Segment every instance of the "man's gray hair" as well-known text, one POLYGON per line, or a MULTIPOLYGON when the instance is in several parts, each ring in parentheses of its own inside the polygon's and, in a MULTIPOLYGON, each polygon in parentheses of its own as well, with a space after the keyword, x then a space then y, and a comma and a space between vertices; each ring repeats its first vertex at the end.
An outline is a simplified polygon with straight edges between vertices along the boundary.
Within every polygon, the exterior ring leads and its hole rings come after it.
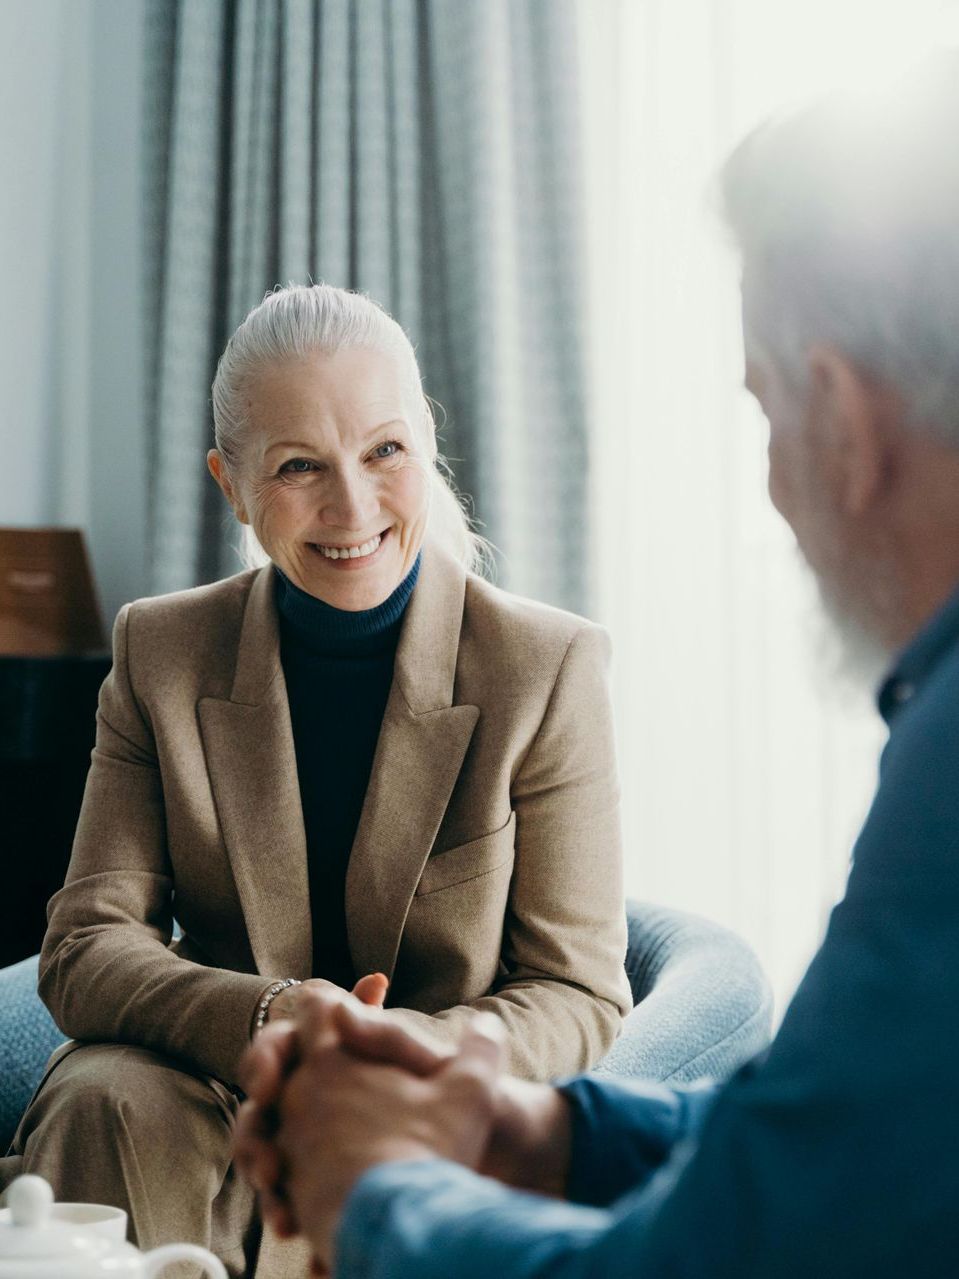
POLYGON ((808 351, 815 343, 835 346, 866 375, 886 384, 901 396, 910 424, 959 448, 959 50, 948 50, 928 58, 892 86, 871 95, 838 94, 757 128, 729 157, 719 177, 724 216, 743 254, 745 322, 748 338, 767 353, 796 387, 804 384, 808 351))
MULTIPOLYGON (((427 457, 431 485, 430 530, 447 550, 468 569, 481 569, 485 563, 484 541, 472 532, 468 518, 443 459, 436 453, 434 417, 424 391, 414 350, 403 328, 381 307, 365 295, 325 284, 291 285, 273 290, 248 314, 230 338, 219 361, 212 389, 215 442, 229 470, 238 470, 245 437, 250 425, 245 414, 244 384, 260 370, 277 363, 314 354, 331 355, 340 350, 359 348, 396 355, 408 380, 411 408, 418 419, 412 423, 427 457)), ((241 553, 248 564, 263 563, 265 558, 250 530, 245 529, 241 553)))

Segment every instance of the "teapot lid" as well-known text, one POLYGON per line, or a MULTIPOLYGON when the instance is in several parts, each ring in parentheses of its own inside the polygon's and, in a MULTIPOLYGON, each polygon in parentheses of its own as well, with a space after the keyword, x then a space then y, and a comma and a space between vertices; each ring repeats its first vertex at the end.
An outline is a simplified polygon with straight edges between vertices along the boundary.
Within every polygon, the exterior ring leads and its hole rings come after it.
MULTIPOLYGON (((54 1198, 52 1189, 43 1178, 28 1174, 16 1178, 9 1187, 7 1193, 9 1221, 0 1226, 0 1277, 8 1273, 6 1262, 16 1260, 37 1262, 36 1274, 40 1274, 39 1263, 57 1261, 57 1274, 94 1273, 104 1260, 116 1256, 118 1251, 111 1241, 74 1225, 50 1219, 54 1198)), ((126 1254, 126 1246, 121 1244, 120 1254, 126 1254)))

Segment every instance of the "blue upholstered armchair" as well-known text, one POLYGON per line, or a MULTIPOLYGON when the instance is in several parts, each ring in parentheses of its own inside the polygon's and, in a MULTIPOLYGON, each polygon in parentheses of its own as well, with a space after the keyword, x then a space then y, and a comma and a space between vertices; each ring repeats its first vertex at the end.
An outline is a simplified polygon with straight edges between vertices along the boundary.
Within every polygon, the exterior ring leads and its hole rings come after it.
MULTIPOLYGON (((765 1045, 769 1035, 772 1003, 766 980, 751 950, 732 933, 699 917, 632 901, 628 905, 629 940, 626 961, 635 1006, 620 1037, 598 1069, 605 1074, 684 1082, 704 1076, 723 1078, 765 1045)), ((47 1057, 64 1039, 37 996, 37 956, 0 970, 0 1154, 4 1151, 42 1073, 47 1057)))

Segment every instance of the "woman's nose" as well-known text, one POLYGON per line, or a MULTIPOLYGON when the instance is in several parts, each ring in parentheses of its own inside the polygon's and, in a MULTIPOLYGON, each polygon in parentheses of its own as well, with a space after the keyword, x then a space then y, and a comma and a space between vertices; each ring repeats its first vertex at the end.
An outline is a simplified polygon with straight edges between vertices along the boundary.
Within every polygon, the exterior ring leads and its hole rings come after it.
POLYGON ((370 523, 379 511, 379 502, 374 487, 363 472, 342 471, 335 474, 322 502, 320 515, 322 522, 328 526, 341 528, 345 531, 368 531, 370 523))

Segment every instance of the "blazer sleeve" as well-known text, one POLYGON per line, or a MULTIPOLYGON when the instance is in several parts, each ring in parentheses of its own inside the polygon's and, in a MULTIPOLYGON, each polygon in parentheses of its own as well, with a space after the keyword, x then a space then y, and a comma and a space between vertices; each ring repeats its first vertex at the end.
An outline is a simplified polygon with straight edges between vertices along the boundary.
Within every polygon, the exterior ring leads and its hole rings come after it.
POLYGON ((605 630, 587 623, 573 635, 560 666, 539 728, 515 775, 510 794, 515 818, 515 859, 501 945, 503 974, 492 991, 468 1007, 458 1006, 430 1016, 406 1009, 392 1012, 398 1020, 456 1039, 472 1009, 496 1012, 507 1030, 507 1068, 521 1077, 543 1079, 576 1072, 594 1064, 611 1046, 632 1003, 624 968, 626 937, 618 784, 607 674, 611 646, 605 630))
POLYGON ((130 606, 123 607, 114 628, 114 664, 100 692, 96 739, 65 886, 51 899, 40 962, 39 993, 65 1035, 84 1040, 132 1043, 184 1059, 195 1068, 233 1084, 240 1055, 248 1044, 253 1011, 268 982, 261 976, 210 968, 182 958, 169 949, 173 917, 173 878, 166 845, 163 790, 152 728, 138 703, 130 671, 127 642, 130 606))

